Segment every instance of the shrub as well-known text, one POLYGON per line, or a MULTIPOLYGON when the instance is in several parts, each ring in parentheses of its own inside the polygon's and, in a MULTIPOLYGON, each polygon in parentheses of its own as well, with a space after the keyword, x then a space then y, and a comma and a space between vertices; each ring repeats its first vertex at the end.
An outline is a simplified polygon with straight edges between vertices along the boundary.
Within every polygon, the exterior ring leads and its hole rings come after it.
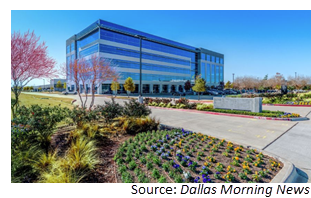
POLYGON ((129 134, 134 134, 147 131, 155 130, 158 128, 159 122, 159 121, 154 118, 147 117, 145 118, 126 117, 120 117, 113 120, 115 121, 113 125, 119 127, 125 132, 129 134))
POLYGON ((65 157, 66 161, 70 164, 70 166, 73 170, 82 169, 91 169, 95 168, 95 165, 99 163, 97 151, 97 149, 95 145, 95 141, 83 136, 79 138, 72 142, 70 147, 67 152, 65 157))
POLYGON ((105 118, 106 122, 110 122, 115 118, 121 116, 123 111, 123 107, 119 104, 115 102, 114 97, 113 99, 112 97, 111 102, 107 101, 105 101, 105 105, 103 106, 98 106, 99 109, 102 115, 105 118))
POLYGON ((50 107, 42 107, 38 105, 31 105, 29 108, 24 106, 18 107, 16 114, 16 118, 13 119, 11 123, 11 134, 12 146, 15 150, 20 144, 21 140, 29 143, 26 144, 37 145, 44 150, 47 154, 50 147, 51 141, 51 135, 53 134, 56 127, 58 123, 65 119, 68 115, 69 109, 67 108, 62 108, 58 106, 50 107))
POLYGON ((202 110, 213 109, 213 104, 197 104, 196 109, 198 110, 202 110))
POLYGON ((124 102, 124 106, 123 113, 124 116, 133 117, 143 117, 147 116, 151 114, 151 111, 149 107, 144 104, 139 103, 139 102, 134 99, 132 99, 128 102, 124 102))
POLYGON ((177 104, 181 104, 185 105, 185 106, 189 104, 189 100, 185 98, 181 98, 175 101, 176 106, 177 104))

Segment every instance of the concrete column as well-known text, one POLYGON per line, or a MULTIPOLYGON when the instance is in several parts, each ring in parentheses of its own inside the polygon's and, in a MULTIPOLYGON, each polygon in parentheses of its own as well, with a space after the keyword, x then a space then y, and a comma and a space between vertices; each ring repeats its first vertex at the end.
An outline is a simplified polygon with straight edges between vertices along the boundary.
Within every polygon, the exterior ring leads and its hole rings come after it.
POLYGON ((172 85, 168 84, 168 93, 172 92, 171 91, 171 86, 172 85))
POLYGON ((102 84, 100 83, 97 89, 97 93, 100 94, 102 94, 102 84))
POLYGON ((149 93, 153 93, 153 84, 149 84, 149 93))
POLYGON ((159 85, 159 93, 163 92, 162 91, 162 86, 164 85, 160 84, 159 85))

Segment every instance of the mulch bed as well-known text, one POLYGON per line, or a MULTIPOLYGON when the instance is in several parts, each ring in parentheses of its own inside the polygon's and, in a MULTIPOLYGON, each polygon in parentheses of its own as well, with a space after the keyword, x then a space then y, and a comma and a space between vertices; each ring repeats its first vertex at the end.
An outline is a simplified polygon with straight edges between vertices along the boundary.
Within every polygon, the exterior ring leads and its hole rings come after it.
MULTIPOLYGON (((85 183, 114 183, 121 182, 120 177, 117 181, 115 162, 113 160, 114 155, 120 144, 132 136, 128 135, 123 135, 119 137, 103 138, 99 139, 97 146, 100 153, 99 156, 100 163, 96 167, 96 168, 89 173, 87 177, 83 178, 80 182, 85 183)), ((51 141, 51 145, 53 150, 57 150, 57 154, 59 157, 63 157, 70 146, 71 143, 69 139, 70 132, 76 128, 72 126, 64 126, 66 127, 59 128, 55 134, 53 134, 51 141)))

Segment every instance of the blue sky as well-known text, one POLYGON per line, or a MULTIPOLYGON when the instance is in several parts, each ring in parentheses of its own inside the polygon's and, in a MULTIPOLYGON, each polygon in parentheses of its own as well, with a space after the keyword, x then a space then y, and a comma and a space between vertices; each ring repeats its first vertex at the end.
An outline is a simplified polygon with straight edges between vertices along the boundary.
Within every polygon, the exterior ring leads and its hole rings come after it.
MULTIPOLYGON (((295 71, 299 75, 311 75, 311 11, 114 11, 111 10, 107 11, 11 11, 11 33, 18 31, 24 32, 28 30, 34 30, 36 34, 41 37, 41 41, 45 41, 48 47, 49 55, 57 60, 57 64, 65 63, 65 44, 66 40, 100 18, 107 21, 115 23, 152 34, 196 47, 201 47, 224 54, 225 56, 225 81, 229 80, 232 81, 232 73, 235 73, 235 77, 239 76, 248 75, 254 76, 262 78, 267 74, 271 76, 278 72, 282 73, 286 77, 289 75, 295 75, 295 71)), ((36 79, 28 85, 36 85, 43 84, 43 80, 36 79)))

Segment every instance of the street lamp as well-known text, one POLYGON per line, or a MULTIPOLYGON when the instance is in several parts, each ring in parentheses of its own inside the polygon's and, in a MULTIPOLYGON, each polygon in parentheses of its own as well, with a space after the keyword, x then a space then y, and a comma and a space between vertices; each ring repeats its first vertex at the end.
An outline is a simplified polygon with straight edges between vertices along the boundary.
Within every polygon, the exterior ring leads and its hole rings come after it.
POLYGON ((136 38, 137 36, 140 40, 140 75, 139 90, 139 94, 142 95, 142 39, 145 39, 146 37, 139 35, 135 35, 136 38))
POLYGON ((45 79, 43 79, 44 84, 43 89, 45 89, 45 79))
POLYGON ((235 74, 233 72, 233 83, 234 81, 234 76, 235 74))

